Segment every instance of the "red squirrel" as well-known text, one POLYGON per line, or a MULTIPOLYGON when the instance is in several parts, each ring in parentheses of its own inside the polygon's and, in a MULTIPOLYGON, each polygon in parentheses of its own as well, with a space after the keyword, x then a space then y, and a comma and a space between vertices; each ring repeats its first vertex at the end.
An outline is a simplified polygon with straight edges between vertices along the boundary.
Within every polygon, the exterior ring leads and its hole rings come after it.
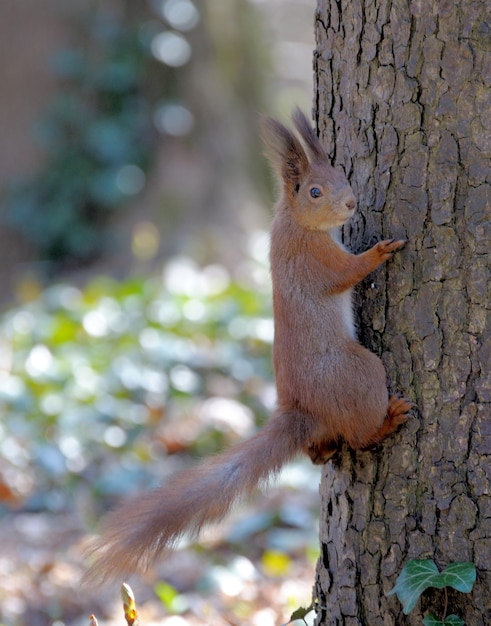
POLYGON ((303 142, 283 124, 269 117, 262 119, 262 132, 267 155, 281 183, 281 193, 276 204, 271 236, 270 260, 273 286, 274 334, 273 358, 278 398, 276 411, 263 428, 251 438, 177 475, 161 487, 128 501, 104 519, 101 536, 91 550, 92 565, 87 578, 94 580, 121 576, 145 568, 186 533, 197 535, 203 525, 222 519, 237 499, 252 492, 258 483, 278 473, 281 467, 299 453, 306 453, 316 465, 325 462, 335 453, 341 439, 354 449, 362 449, 380 442, 406 420, 412 403, 393 395, 389 400, 384 367, 380 359, 357 342, 355 333, 351 297, 351 288, 406 244, 401 240, 383 240, 361 255, 350 254, 339 242, 338 229, 354 215, 356 200, 344 174, 332 167, 320 142, 304 114, 298 108, 293 115, 293 122, 303 142))

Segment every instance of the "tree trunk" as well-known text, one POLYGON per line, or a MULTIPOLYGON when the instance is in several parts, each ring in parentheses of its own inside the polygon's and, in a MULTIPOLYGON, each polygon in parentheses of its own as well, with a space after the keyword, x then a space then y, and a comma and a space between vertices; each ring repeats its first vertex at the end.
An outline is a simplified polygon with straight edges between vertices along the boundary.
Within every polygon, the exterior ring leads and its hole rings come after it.
POLYGON ((472 595, 450 592, 448 613, 458 614, 470 626, 491 625, 491 316, 490 311, 491 183, 491 0, 319 0, 316 17, 317 50, 315 54, 316 92, 315 113, 319 131, 337 166, 344 168, 358 197, 360 215, 345 232, 349 247, 358 252, 380 238, 408 238, 407 248, 369 278, 359 291, 361 340, 385 360, 390 387, 417 402, 418 414, 375 451, 355 453, 346 449, 324 468, 322 481, 321 552, 317 573, 318 625, 419 625, 428 609, 441 617, 444 603, 442 592, 428 590, 409 617, 403 616, 397 596, 385 597, 405 563, 411 558, 432 558, 441 569, 453 561, 473 561, 479 571, 472 595))

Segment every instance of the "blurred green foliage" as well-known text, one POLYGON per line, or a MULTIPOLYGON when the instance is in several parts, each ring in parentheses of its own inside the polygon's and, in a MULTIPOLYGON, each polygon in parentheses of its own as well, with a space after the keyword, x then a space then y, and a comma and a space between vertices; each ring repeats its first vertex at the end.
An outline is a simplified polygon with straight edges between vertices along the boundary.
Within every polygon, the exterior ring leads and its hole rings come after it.
POLYGON ((79 46, 61 51, 53 61, 53 71, 61 86, 38 128, 38 135, 46 154, 45 166, 37 175, 16 185, 8 195, 6 217, 9 224, 35 245, 41 259, 58 262, 70 257, 76 260, 88 260, 101 251, 105 237, 104 228, 110 213, 121 208, 128 199, 143 187, 147 168, 152 154, 151 107, 144 86, 150 58, 149 45, 142 36, 138 24, 97 11, 85 26, 81 25, 79 36, 86 41, 79 46))
POLYGON ((267 269, 256 263, 249 266, 249 286, 232 281, 222 266, 199 267, 187 258, 176 258, 167 265, 161 277, 150 280, 129 280, 119 283, 104 277, 93 280, 84 290, 61 284, 49 288, 35 301, 5 312, 0 319, 0 494, 29 510, 65 508, 82 493, 109 497, 162 481, 162 457, 176 452, 170 473, 191 462, 189 456, 205 455, 246 436, 270 413, 274 400, 271 365, 272 326, 267 269))

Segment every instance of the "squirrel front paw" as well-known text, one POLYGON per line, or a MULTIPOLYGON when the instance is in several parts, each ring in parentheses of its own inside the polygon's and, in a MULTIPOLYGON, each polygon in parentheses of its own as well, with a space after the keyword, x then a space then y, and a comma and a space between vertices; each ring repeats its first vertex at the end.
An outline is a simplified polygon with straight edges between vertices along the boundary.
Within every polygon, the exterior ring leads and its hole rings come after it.
POLYGON ((382 240, 375 245, 373 249, 378 255, 380 259, 380 262, 386 261, 391 259, 397 251, 401 250, 406 244, 408 242, 405 240, 401 240, 390 239, 386 240, 382 240))

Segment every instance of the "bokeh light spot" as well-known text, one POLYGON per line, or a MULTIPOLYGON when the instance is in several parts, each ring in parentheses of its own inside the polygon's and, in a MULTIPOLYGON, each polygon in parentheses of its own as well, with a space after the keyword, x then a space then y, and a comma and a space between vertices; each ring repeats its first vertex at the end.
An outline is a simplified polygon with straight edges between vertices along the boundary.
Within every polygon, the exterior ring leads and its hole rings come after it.
POLYGON ((153 39, 151 43, 151 50, 155 57, 162 62, 171 67, 179 67, 187 63, 191 56, 191 47, 185 37, 178 33, 167 31, 158 34, 153 39))
POLYGON ((168 0, 163 4, 162 13, 164 17, 172 27, 182 31, 188 31, 195 27, 199 21, 199 14, 197 9, 193 3, 189 0, 168 0))
POLYGON ((154 121, 159 131, 160 131, 172 136, 183 136, 189 133, 192 129, 194 125, 194 118, 190 111, 182 105, 176 104, 162 104, 156 111, 154 115, 154 121))
POLYGON ((143 221, 136 224, 133 231, 132 242, 132 250, 134 257, 140 261, 148 261, 155 257, 158 251, 160 240, 160 235, 158 229, 152 222, 143 221))
POLYGON ((144 188, 146 179, 145 174, 141 168, 131 163, 120 168, 116 177, 116 185, 121 192, 126 195, 136 195, 144 188))

